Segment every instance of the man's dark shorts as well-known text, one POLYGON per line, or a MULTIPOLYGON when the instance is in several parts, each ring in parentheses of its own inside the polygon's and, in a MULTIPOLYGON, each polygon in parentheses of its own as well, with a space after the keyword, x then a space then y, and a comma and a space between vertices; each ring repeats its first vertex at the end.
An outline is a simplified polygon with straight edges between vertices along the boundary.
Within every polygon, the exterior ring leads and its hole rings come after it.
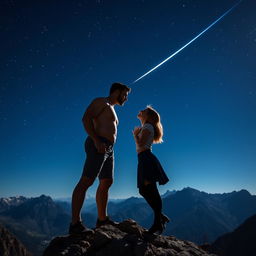
POLYGON ((113 145, 110 141, 103 137, 99 137, 102 142, 105 143, 106 147, 106 152, 104 153, 100 153, 98 152, 92 139, 89 135, 85 142, 85 151, 87 156, 85 162, 83 170, 83 177, 84 175, 85 177, 95 179, 98 175, 99 179, 113 179, 114 161, 114 154, 113 145))

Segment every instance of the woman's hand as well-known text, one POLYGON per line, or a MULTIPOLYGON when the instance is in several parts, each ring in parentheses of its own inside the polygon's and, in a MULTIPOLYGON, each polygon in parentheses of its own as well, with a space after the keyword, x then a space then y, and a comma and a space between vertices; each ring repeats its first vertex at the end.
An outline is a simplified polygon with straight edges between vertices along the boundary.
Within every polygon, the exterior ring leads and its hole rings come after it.
POLYGON ((133 135, 136 136, 138 135, 141 130, 141 127, 135 127, 133 131, 133 135))

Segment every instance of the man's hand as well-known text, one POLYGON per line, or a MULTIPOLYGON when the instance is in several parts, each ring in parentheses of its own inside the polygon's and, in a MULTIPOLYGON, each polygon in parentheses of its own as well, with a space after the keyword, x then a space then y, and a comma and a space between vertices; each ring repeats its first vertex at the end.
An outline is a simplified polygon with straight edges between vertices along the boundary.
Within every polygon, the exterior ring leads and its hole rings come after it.
POLYGON ((100 153, 105 153, 106 151, 106 144, 99 140, 100 139, 95 139, 97 140, 94 140, 94 143, 96 148, 99 154, 100 153))

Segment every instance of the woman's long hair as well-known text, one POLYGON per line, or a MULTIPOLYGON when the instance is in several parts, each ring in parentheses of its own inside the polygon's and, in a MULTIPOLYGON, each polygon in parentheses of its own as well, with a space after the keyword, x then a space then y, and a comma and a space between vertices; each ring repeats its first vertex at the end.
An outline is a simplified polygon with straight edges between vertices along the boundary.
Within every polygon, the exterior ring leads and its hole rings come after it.
POLYGON ((148 105, 147 108, 147 117, 148 117, 146 122, 147 122, 153 125, 154 129, 154 136, 153 143, 157 144, 158 143, 162 143, 163 141, 163 128, 161 123, 161 119, 159 114, 156 110, 151 107, 153 106, 148 105))

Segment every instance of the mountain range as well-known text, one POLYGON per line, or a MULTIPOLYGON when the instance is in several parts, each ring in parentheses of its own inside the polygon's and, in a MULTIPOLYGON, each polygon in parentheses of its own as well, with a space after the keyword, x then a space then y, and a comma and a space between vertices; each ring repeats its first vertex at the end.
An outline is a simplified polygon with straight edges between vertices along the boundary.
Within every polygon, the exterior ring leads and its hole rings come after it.
MULTIPOLYGON (((233 231, 247 219, 256 213, 256 196, 244 190, 221 194, 210 194, 191 188, 185 188, 180 191, 168 191, 162 196, 163 202, 163 211, 171 218, 171 222, 167 226, 164 234, 174 236, 180 239, 192 241, 198 244, 207 243, 212 243, 219 237, 229 232, 233 231)), ((34 198, 16 197, 0 199, 0 223, 9 230, 35 255, 41 255, 42 251, 52 238, 58 235, 66 234, 70 220, 70 202, 55 201, 49 196, 42 195, 42 196, 34 198)), ((147 228, 151 225, 153 220, 152 211, 142 198, 132 197, 125 200, 114 200, 109 202, 108 207, 109 216, 117 221, 122 221, 129 218, 133 219, 140 225, 147 228)), ((96 217, 96 207, 93 203, 86 207, 82 215, 83 219, 88 227, 95 227, 96 217)))

